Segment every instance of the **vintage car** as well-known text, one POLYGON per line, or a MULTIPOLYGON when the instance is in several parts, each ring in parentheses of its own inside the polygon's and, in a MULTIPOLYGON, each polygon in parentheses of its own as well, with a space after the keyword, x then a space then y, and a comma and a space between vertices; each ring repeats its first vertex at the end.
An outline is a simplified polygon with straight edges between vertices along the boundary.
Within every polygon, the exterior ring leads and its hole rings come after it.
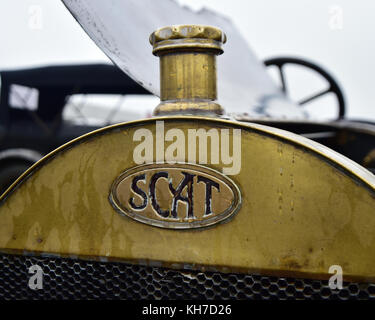
POLYGON ((253 119, 242 115, 234 119, 224 115, 224 109, 216 99, 216 55, 221 54, 225 36, 219 28, 197 25, 182 25, 158 29, 150 37, 154 55, 160 58, 161 103, 155 109, 153 118, 111 125, 80 136, 49 153, 24 173, 0 198, 0 260, 4 268, 1 274, 0 297, 7 299, 18 298, 81 299, 94 298, 166 299, 369 299, 375 297, 375 177, 368 169, 374 168, 374 125, 344 120, 340 112, 337 120, 329 122, 315 122, 304 120, 253 119))
MULTIPOLYGON (((86 65, 66 65, 42 67, 26 69, 10 70, 0 72, 1 82, 0 109, 0 193, 4 192, 7 187, 26 169, 45 155, 59 146, 79 136, 114 122, 112 117, 106 119, 101 112, 97 117, 102 121, 92 121, 89 111, 94 115, 100 111, 87 104, 83 105, 82 98, 92 95, 99 96, 119 95, 123 96, 130 95, 149 94, 149 92, 139 85, 116 67, 108 64, 90 64, 86 65), (82 96, 78 102, 73 98, 82 96)), ((116 111, 112 106, 107 105, 107 111, 111 112, 116 111)))
POLYGON ((225 36, 219 28, 192 25, 167 27, 155 31, 150 38, 154 54, 160 57, 161 73, 161 102, 155 110, 153 118, 108 126, 83 135, 52 151, 27 170, 1 197, 0 241, 2 269, 0 291, 1 298, 106 298, 271 299, 353 299, 374 297, 375 254, 375 177, 365 166, 372 168, 374 127, 370 124, 360 124, 339 120, 327 123, 263 120, 262 124, 250 122, 244 117, 235 120, 222 118, 223 108, 216 100, 216 78, 215 55, 221 54, 225 36))

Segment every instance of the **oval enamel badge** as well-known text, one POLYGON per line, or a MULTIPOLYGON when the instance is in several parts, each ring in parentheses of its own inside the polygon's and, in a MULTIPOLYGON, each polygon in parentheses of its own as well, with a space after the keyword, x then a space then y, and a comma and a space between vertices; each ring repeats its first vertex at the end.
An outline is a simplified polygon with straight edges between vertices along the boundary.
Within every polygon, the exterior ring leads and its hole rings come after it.
POLYGON ((135 167, 124 172, 113 182, 109 198, 112 205, 119 213, 140 222, 154 226, 173 229, 182 229, 199 228, 213 225, 226 220, 233 216, 239 208, 241 203, 241 194, 239 189, 232 180, 215 170, 198 165, 185 163, 169 164, 148 164, 135 167))

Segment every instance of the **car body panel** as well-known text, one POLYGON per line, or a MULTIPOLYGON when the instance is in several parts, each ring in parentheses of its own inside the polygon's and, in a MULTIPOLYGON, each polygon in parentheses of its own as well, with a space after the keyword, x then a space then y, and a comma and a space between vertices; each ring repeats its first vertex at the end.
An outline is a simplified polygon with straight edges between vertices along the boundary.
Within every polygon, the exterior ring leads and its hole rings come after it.
MULTIPOLYGON (((38 162, 14 183, 1 198, 0 249, 4 252, 47 254, 94 259, 129 261, 136 263, 173 267, 211 269, 225 271, 258 272, 281 275, 302 275, 306 277, 327 278, 330 265, 341 265, 346 279, 375 279, 375 263, 375 177, 367 170, 345 157, 317 143, 289 132, 255 124, 200 117, 179 116, 158 118, 121 124, 100 129, 76 139, 55 150, 38 162), (148 225, 118 214, 108 199, 113 182, 123 171, 137 166, 132 153, 139 142, 133 140, 136 130, 147 129, 154 134, 157 124, 162 122, 165 131, 178 128, 186 134, 189 129, 241 130, 241 171, 229 176, 242 193, 241 209, 228 221, 198 230, 170 230, 148 225)), ((213 162, 209 155, 207 167, 223 173, 227 165, 213 162)), ((189 168, 187 151, 184 165, 189 168)), ((157 161, 154 151, 152 162, 157 161)))

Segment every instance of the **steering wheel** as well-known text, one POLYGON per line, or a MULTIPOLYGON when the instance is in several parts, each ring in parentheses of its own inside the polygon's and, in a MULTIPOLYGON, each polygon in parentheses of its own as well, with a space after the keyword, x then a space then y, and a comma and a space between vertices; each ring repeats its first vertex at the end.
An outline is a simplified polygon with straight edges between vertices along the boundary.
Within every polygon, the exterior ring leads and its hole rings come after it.
POLYGON ((313 94, 312 95, 297 102, 298 104, 302 106, 322 96, 332 92, 335 96, 337 100, 338 104, 338 119, 344 119, 346 111, 346 106, 344 97, 341 89, 338 84, 332 76, 326 71, 317 65, 311 62, 302 59, 290 57, 280 57, 276 58, 268 59, 264 61, 265 66, 275 66, 278 68, 282 87, 282 90, 287 96, 288 92, 283 67, 288 64, 292 64, 302 66, 311 69, 327 80, 329 85, 327 89, 321 91, 313 94))

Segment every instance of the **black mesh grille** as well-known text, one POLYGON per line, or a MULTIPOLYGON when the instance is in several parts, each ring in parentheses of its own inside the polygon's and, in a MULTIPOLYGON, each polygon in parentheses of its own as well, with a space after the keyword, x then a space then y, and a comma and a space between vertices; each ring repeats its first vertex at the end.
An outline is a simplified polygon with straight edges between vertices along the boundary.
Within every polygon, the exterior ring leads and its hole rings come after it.
POLYGON ((156 267, 149 267, 122 263, 90 261, 50 257, 42 257, 11 255, 0 255, 0 298, 5 299, 339 299, 343 300, 352 299, 375 299, 375 284, 344 283, 344 288, 340 290, 331 290, 328 286, 328 281, 273 277, 254 275, 220 273, 216 272, 180 271, 156 267), (43 289, 31 290, 28 285, 29 279, 32 275, 27 272, 32 265, 39 265, 43 271, 43 289))

